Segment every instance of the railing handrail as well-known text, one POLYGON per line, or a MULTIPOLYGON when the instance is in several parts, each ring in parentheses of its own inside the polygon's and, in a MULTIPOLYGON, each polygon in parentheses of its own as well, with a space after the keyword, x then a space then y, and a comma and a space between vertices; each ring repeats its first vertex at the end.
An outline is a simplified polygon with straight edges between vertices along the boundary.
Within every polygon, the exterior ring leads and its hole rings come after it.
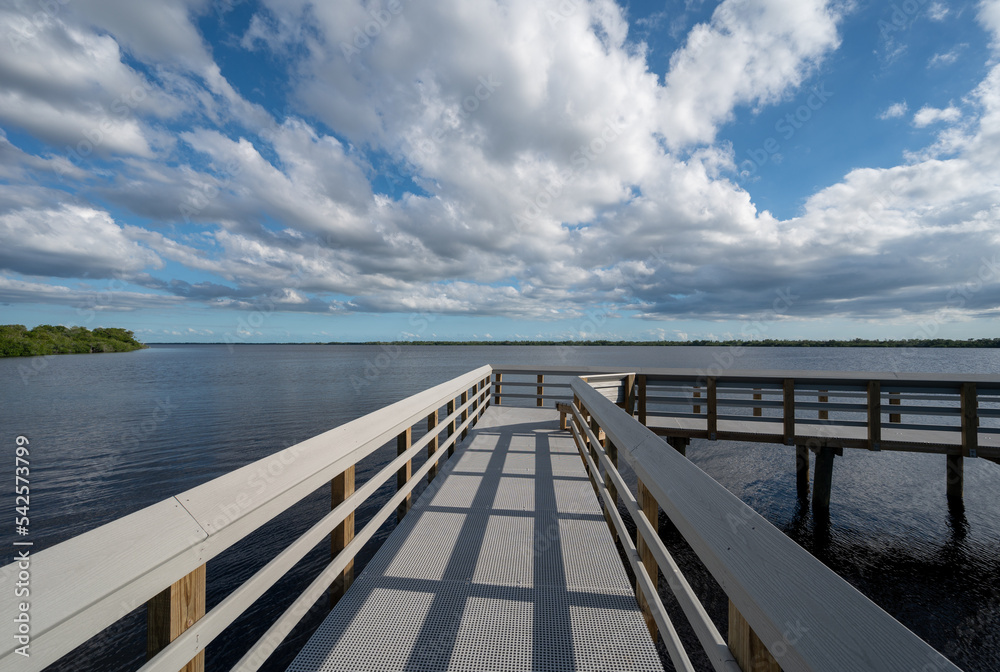
MULTIPOLYGON (((8 637, 0 646, 0 669, 41 670, 251 533, 420 420, 490 376, 493 369, 486 365, 344 424, 194 488, 44 550, 31 554, 31 657, 15 655, 16 640, 8 637)), ((18 602, 9 577, 17 577, 16 562, 3 569, 0 590, 0 616, 16 615, 18 602)), ((476 398, 469 398, 466 407, 472 406, 476 398)))
MULTIPOLYGON (((701 368, 678 368, 644 367, 629 370, 634 373, 647 376, 649 380, 673 380, 684 381, 713 377, 720 381, 742 381, 747 382, 770 381, 779 383, 787 379, 794 379, 796 384, 809 385, 835 384, 840 381, 861 384, 868 381, 877 381, 884 384, 910 386, 925 384, 936 387, 975 383, 983 389, 1000 390, 1000 375, 982 374, 948 374, 925 372, 865 372, 820 370, 732 369, 714 365, 701 368)), ((573 377, 595 374, 616 374, 624 369, 620 366, 541 366, 519 365, 490 365, 495 373, 517 375, 540 374, 573 377)))
POLYGON ((754 631, 773 654, 779 644, 781 669, 814 671, 935 669, 956 671, 960 669, 850 585, 717 482, 579 377, 571 383, 575 395, 624 458, 754 631))

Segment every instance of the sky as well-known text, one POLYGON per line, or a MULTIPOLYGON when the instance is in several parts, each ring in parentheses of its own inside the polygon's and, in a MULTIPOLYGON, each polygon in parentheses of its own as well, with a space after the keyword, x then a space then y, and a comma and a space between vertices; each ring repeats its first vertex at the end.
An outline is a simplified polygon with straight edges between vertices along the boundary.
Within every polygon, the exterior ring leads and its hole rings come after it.
POLYGON ((0 323, 124 326, 146 342, 268 342, 551 339, 974 338, 1000 336, 1000 0, 832 0, 433 0, 4 0, 0 10, 0 323))

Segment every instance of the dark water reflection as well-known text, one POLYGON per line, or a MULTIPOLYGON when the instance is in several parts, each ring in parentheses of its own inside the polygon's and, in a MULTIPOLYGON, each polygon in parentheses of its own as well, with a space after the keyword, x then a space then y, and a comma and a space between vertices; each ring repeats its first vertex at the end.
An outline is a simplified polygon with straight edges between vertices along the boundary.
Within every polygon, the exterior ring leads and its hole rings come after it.
MULTIPOLYGON (((506 364, 708 367, 726 352, 710 348, 656 348, 432 347, 385 350, 372 346, 173 346, 120 355, 74 356, 29 360, 0 360, 0 439, 12 450, 14 436, 25 433, 32 441, 32 539, 39 550, 135 511, 485 363, 506 364)), ((964 505, 947 505, 944 456, 848 451, 835 461, 830 516, 817 520, 795 495, 794 450, 776 445, 695 442, 687 449, 691 460, 962 668, 971 671, 1000 670, 1000 465, 966 459, 964 505)), ((989 350, 791 349, 746 349, 736 368, 1000 373, 1000 353, 989 350)), ((329 510, 329 491, 323 488, 209 564, 209 607, 222 599, 329 510)), ((229 669, 328 561, 329 549, 324 542, 208 649, 209 669, 229 669)), ((137 609, 51 669, 80 671, 136 669, 145 657, 144 606, 137 609)), ((262 669, 282 670, 326 612, 323 600, 262 669)), ((725 599, 712 580, 694 573, 691 580, 724 631, 725 599)), ((386 446, 357 467, 359 485, 395 456, 395 445, 386 446)), ((684 567, 698 564, 664 522, 664 533, 684 567)), ((379 507, 371 503, 358 513, 358 529, 379 507)), ((2 491, 0 506, 13 509, 12 494, 2 491)), ((8 550, 13 540, 5 527, 1 545, 8 550)), ((376 537, 382 540, 393 528, 390 520, 376 537)), ((358 559, 359 570, 373 552, 370 548, 358 559)))

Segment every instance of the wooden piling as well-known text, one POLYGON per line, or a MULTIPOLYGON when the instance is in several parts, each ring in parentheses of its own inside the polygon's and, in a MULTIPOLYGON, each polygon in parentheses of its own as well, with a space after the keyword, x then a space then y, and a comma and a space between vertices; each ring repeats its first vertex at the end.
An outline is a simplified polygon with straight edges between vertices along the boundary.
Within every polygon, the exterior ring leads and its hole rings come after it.
POLYGON ((807 499, 809 492, 809 464, 810 460, 809 453, 810 452, 807 446, 796 446, 796 477, 797 495, 799 499, 807 499))
POLYGON ((544 389, 543 385, 544 379, 544 374, 537 374, 537 392, 536 407, 543 407, 543 398, 544 389))
MULTIPOLYGON (((761 388, 754 388, 753 400, 758 401, 762 400, 762 393, 761 388)), ((762 417, 762 407, 753 407, 753 417, 762 417)))
POLYGON ((962 500, 964 495, 964 458, 960 455, 946 455, 946 485, 947 499, 955 501, 962 500))
POLYGON ((501 405, 502 381, 502 373, 496 373, 494 401, 495 405, 501 405))
POLYGON ((685 437, 667 437, 667 443, 682 455, 686 455, 686 447, 690 444, 690 439, 685 437))
POLYGON ((812 504, 814 509, 825 511, 829 509, 832 484, 832 478, 834 458, 836 453, 834 447, 824 446, 819 449, 816 458, 814 471, 812 504))
MULTIPOLYGON (((828 390, 819 390, 818 401, 820 403, 829 403, 829 396, 826 394, 828 390)), ((825 410, 819 410, 818 413, 818 419, 823 420, 829 420, 829 411, 825 410)))
MULTIPOLYGON (((147 603, 147 659, 150 659, 205 615, 206 605, 206 564, 201 566, 152 598, 147 603)), ((182 668, 179 672, 204 672, 204 648, 195 657, 182 668)))

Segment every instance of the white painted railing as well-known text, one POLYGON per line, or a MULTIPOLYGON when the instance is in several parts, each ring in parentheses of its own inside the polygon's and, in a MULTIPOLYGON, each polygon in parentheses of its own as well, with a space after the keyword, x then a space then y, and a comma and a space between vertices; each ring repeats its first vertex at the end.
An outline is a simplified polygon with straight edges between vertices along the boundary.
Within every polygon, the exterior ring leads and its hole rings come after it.
POLYGON ((638 597, 652 632, 660 631, 676 670, 692 670, 687 654, 655 589, 660 568, 714 669, 727 672, 756 669, 824 672, 932 669, 958 671, 957 667, 821 563, 648 429, 580 378, 570 383, 574 395, 572 432, 595 486, 604 499, 606 512, 638 579, 638 597), (730 599, 728 645, 705 612, 656 531, 660 506, 730 599), (638 477, 638 498, 632 495, 617 470, 617 459, 624 458, 638 477), (616 506, 619 495, 638 528, 637 545, 633 545, 616 506))
MULTIPOLYGON (((341 426, 171 498, 31 556, 32 589, 30 597, 31 637, 29 658, 14 653, 17 642, 9 636, 0 640, 0 671, 35 672, 46 667, 146 602, 150 604, 150 627, 163 627, 163 647, 141 669, 146 672, 202 669, 204 648, 317 544, 332 533, 339 534, 344 548, 234 667, 242 672, 255 671, 301 618, 335 581, 350 585, 354 556, 393 512, 405 513, 412 491, 422 477, 434 475, 439 459, 449 454, 489 404, 491 367, 485 366, 341 426), (334 506, 332 511, 211 610, 204 614, 204 564, 330 481, 334 483, 334 506), (398 457, 355 491, 353 466, 396 436, 398 457), (376 489, 396 474, 397 491, 363 529, 354 535, 352 514, 376 489), (170 624, 171 607, 187 610, 190 623, 170 624), (411 476, 409 460, 427 448, 428 460, 411 476), (426 420, 428 432, 411 444, 411 427, 426 420), (158 600, 166 600, 166 616, 160 624, 152 613, 160 613, 158 600), (446 417, 438 418, 442 406, 446 417)), ((16 564, 5 568, 0 594, 0 621, 10 624, 18 610, 13 583, 17 576, 16 564)))

